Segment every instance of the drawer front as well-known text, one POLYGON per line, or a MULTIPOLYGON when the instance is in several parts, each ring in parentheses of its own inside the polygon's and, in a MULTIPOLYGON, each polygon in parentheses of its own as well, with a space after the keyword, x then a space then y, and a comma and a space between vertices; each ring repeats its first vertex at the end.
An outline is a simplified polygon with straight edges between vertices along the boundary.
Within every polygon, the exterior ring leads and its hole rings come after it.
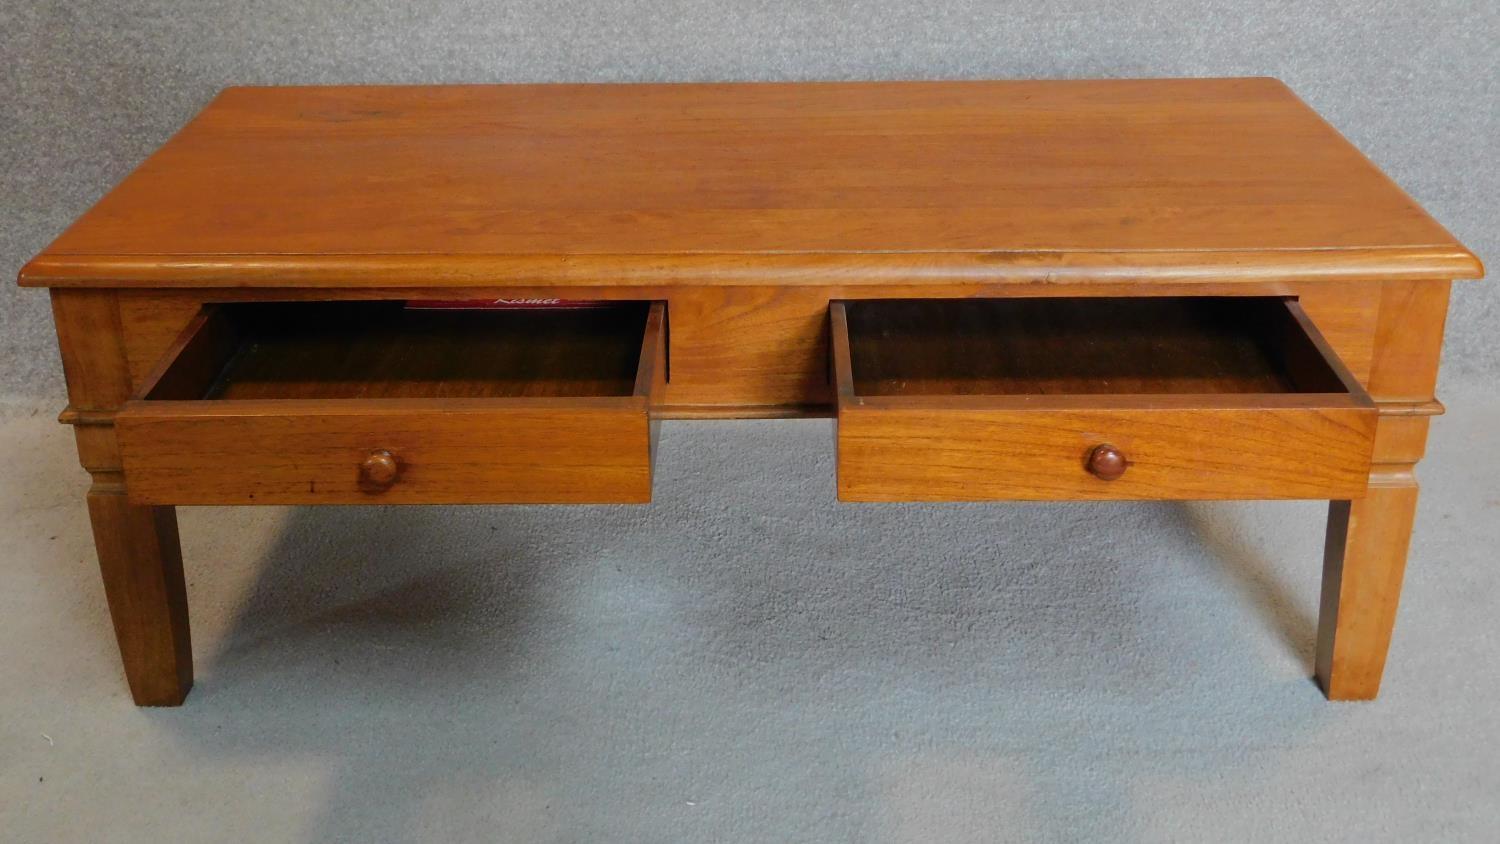
POLYGON ((666 371, 665 307, 656 303, 618 318, 643 320, 636 329, 611 325, 617 315, 598 312, 534 317, 502 316, 514 343, 497 342, 484 315, 426 316, 385 309, 377 331, 343 319, 344 334, 325 342, 254 334, 259 325, 220 308, 206 308, 182 334, 141 390, 114 418, 129 499, 138 504, 211 504, 634 503, 650 501, 656 426, 651 414, 663 391, 666 371), (226 399, 228 372, 239 378, 226 399), (602 386, 614 385, 616 394, 592 394, 602 386), (402 321, 419 319, 416 331, 402 321))
POLYGON ((1378 411, 1294 302, 1280 300, 1082 303, 1063 299, 1017 305, 992 302, 897 305, 884 303, 854 314, 844 302, 830 308, 834 376, 838 386, 837 463, 839 498, 849 501, 1122 500, 1163 499, 1341 499, 1363 497, 1367 486, 1378 411))
POLYGON ((1343 407, 1237 408, 1108 408, 917 409, 864 407, 840 408, 838 423, 838 494, 845 501, 971 501, 998 500, 1358 498, 1365 494, 1376 417, 1372 409, 1343 407), (1120 465, 1096 462, 1116 454, 1123 459, 1123 472, 1111 478, 1120 465), (1091 471, 1090 458, 1102 447, 1114 450, 1100 453, 1091 471))
POLYGON ((651 425, 645 400, 575 400, 566 407, 547 401, 401 401, 350 402, 355 407, 287 408, 276 402, 243 402, 251 407, 216 408, 155 406, 122 412, 116 422, 130 500, 145 504, 633 503, 651 500, 651 425))

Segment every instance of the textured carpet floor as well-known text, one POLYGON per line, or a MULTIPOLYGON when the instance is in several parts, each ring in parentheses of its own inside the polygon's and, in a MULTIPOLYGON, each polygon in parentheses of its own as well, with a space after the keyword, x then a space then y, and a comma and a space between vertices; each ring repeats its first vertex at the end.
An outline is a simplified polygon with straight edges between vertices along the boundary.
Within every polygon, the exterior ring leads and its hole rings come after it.
POLYGON ((1309 679, 1324 507, 1315 503, 1146 505, 856 506, 833 502, 829 421, 667 424, 654 505, 630 508, 182 509, 182 517, 199 685, 181 710, 137 710, 126 694, 90 547, 70 435, 44 410, 11 403, 0 421, 0 517, 7 526, 0 566, 0 838, 18 841, 824 841, 1493 840, 1499 825, 1497 626, 1500 464, 1488 442, 1500 422, 1500 402, 1475 388, 1449 393, 1451 415, 1438 423, 1385 693, 1376 704, 1327 705, 1309 679))

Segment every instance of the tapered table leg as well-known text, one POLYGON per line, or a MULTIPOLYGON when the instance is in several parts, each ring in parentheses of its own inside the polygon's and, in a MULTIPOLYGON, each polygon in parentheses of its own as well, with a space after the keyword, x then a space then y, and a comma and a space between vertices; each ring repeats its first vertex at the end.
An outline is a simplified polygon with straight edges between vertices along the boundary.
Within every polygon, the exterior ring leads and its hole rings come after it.
POLYGON ((181 704, 192 686, 193 676, 187 604, 175 508, 130 505, 113 425, 115 411, 129 398, 132 385, 126 355, 117 293, 111 291, 58 290, 53 292, 53 305, 70 400, 62 420, 74 425, 80 461, 94 481, 86 497, 98 560, 127 680, 137 705, 170 706, 181 704))
POLYGON ((1416 483, 1408 475, 1403 478, 1377 478, 1364 500, 1330 502, 1315 669, 1317 680, 1330 700, 1369 700, 1378 695, 1399 601, 1418 493, 1416 483))
POLYGON ((174 507, 132 506, 121 492, 95 490, 88 493, 88 506, 99 564, 127 680, 135 703, 145 706, 173 706, 181 704, 192 686, 193 673, 186 593, 174 507))
POLYGON ((1378 695, 1399 602, 1418 498, 1415 467, 1424 455, 1430 418, 1443 410, 1432 394, 1436 381, 1449 293, 1447 281, 1396 281, 1382 284, 1371 365, 1366 385, 1379 410, 1368 493, 1363 499, 1330 502, 1314 676, 1330 700, 1370 700, 1378 695))

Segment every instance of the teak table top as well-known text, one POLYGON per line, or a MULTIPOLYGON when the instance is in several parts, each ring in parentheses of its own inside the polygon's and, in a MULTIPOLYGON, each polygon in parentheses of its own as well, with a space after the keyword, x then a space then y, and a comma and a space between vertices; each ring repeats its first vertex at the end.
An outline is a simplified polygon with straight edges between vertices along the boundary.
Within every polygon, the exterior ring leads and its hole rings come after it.
POLYGON ((408 286, 511 283, 602 285, 650 283, 797 284, 983 279, 1235 281, 1265 279, 1476 277, 1479 261, 1284 85, 1273 79, 1200 80, 230 88, 21 272, 22 284, 41 286, 369 286, 372 278, 408 286))

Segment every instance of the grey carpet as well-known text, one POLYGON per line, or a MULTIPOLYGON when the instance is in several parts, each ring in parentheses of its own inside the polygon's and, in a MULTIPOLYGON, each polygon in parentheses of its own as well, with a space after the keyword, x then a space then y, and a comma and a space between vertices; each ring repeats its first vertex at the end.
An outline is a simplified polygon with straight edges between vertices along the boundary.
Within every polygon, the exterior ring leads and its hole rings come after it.
POLYGON ((1500 401, 1475 388, 1449 395, 1452 413, 1438 423, 1386 688, 1376 704, 1326 704, 1310 679, 1324 507, 1315 503, 884 506, 834 503, 828 420, 667 424, 654 503, 645 507, 181 509, 199 680, 185 709, 139 711, 128 701, 94 564, 70 435, 43 409, 13 403, 0 427, 0 517, 6 525, 0 621, 0 839, 20 841, 1232 841, 1493 841, 1500 822, 1497 606, 1500 462, 1488 444, 1500 421, 1500 401))
MULTIPOLYGON (((1032 2, 877 0, 785 4, 768 0, 561 0, 527 3, 438 0, 417 4, 372 0, 205 0, 188 4, 162 0, 0 0, 0 280, 5 280, 226 85, 267 83, 448 82, 1274 75, 1284 79, 1482 257, 1500 256, 1495 198, 1500 192, 1500 2, 1457 0, 1296 3, 1283 0, 1032 2)), ((45 296, 0 283, 0 394, 59 395, 60 383, 45 296)), ((1447 369, 1454 374, 1495 372, 1500 353, 1488 330, 1500 316, 1500 285, 1463 285, 1455 293, 1447 369)))

